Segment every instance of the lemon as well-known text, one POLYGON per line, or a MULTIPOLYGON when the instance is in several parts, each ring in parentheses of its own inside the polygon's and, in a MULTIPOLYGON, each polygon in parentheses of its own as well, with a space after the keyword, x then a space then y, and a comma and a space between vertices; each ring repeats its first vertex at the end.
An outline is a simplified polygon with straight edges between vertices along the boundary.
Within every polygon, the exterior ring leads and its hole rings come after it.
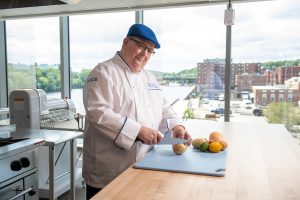
POLYGON ((208 150, 209 144, 208 142, 203 142, 202 144, 201 142, 200 148, 199 146, 200 151, 204 152, 208 150))
POLYGON ((222 147, 222 145, 218 142, 212 142, 209 146, 209 150, 214 153, 217 153, 221 151, 222 147))

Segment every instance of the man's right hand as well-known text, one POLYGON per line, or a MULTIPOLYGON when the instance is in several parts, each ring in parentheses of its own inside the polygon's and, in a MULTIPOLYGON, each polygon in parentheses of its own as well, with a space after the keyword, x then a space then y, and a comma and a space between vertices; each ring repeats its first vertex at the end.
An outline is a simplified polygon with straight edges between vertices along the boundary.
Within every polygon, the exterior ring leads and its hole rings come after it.
POLYGON ((156 130, 146 127, 142 126, 139 132, 138 137, 142 142, 142 143, 150 145, 156 144, 160 142, 163 138, 163 135, 156 130))

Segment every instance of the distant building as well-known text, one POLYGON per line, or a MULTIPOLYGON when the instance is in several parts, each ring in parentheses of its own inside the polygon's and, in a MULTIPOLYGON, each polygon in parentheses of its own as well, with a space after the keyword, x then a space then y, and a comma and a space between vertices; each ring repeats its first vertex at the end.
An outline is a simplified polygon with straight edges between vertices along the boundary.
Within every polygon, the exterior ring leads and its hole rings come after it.
POLYGON ((197 82, 203 89, 203 94, 204 92, 206 98, 213 99, 214 99, 218 98, 219 94, 224 91, 224 87, 225 67, 225 60, 223 59, 204 59, 204 63, 198 63, 197 66, 197 82))
POLYGON ((251 92, 252 90, 252 86, 263 86, 267 84, 267 78, 265 75, 255 74, 244 74, 242 75, 236 75, 235 82, 235 90, 239 97, 242 91, 247 91, 251 92))
MULTIPOLYGON (((213 98, 218 96, 224 90, 225 68, 225 60, 217 58, 215 59, 204 59, 202 63, 197 63, 197 82, 203 89, 205 95, 209 98, 213 98)), ((236 82, 236 75, 249 74, 257 74, 261 73, 261 63, 232 63, 231 78, 231 88, 237 87, 236 82)), ((247 88, 251 91, 251 86, 247 88)))
POLYGON ((300 75, 300 66, 282 66, 284 67, 280 67, 273 70, 267 70, 265 73, 265 74, 267 77, 267 84, 273 85, 276 84, 284 84, 285 81, 293 77, 296 77, 300 75))
POLYGON ((246 74, 261 74, 262 70, 261 68, 261 64, 259 63, 233 63, 232 66, 232 74, 233 76, 237 75, 246 74))
POLYGON ((254 93, 254 101, 255 105, 265 106, 273 102, 291 102, 297 105, 297 104, 300 99, 300 77, 294 77, 286 81, 284 85, 263 86, 253 86, 252 89, 254 93))
POLYGON ((300 76, 296 76, 298 77, 293 77, 285 81, 285 86, 286 84, 289 88, 299 90, 300 93, 300 76))

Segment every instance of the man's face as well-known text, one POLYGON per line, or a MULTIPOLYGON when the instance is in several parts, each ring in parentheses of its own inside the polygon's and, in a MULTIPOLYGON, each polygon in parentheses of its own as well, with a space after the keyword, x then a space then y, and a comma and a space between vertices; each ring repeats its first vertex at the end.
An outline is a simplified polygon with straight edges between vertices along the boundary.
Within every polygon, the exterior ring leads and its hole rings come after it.
POLYGON ((126 37, 123 41, 123 47, 122 45, 121 55, 123 59, 124 59, 131 69, 131 71, 135 73, 140 72, 147 63, 149 59, 154 53, 154 49, 155 45, 151 42, 150 41, 135 37, 126 37))

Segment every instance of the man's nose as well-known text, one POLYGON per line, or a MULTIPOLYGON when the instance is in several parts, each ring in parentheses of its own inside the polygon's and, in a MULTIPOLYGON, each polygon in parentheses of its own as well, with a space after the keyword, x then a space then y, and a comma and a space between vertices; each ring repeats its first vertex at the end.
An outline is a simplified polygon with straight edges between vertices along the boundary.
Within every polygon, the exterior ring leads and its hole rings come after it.
POLYGON ((144 55, 148 54, 147 53, 147 48, 146 47, 142 47, 141 49, 141 53, 144 55))

